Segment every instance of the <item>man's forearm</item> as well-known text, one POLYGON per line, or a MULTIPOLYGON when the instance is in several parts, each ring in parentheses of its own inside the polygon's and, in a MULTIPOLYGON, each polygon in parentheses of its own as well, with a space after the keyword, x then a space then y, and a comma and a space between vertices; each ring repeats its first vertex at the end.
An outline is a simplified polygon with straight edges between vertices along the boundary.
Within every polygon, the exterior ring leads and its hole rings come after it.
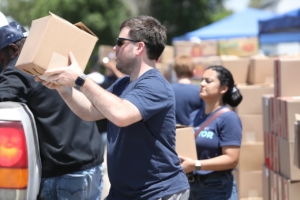
POLYGON ((81 92, 78 91, 74 88, 67 87, 67 88, 62 89, 58 89, 58 91, 60 95, 64 100, 69 107, 75 114, 81 118, 86 121, 95 121, 101 119, 105 118, 104 117, 81 92))

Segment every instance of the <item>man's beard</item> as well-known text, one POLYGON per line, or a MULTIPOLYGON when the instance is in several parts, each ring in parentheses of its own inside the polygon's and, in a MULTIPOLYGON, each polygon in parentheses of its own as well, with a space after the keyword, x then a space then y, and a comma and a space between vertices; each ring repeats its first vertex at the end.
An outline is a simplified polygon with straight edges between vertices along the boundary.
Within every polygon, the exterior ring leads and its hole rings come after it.
POLYGON ((137 59, 134 57, 130 57, 132 58, 125 57, 127 58, 121 58, 123 59, 118 58, 118 62, 116 64, 116 68, 121 72, 127 75, 130 75, 134 70, 137 66, 137 59))

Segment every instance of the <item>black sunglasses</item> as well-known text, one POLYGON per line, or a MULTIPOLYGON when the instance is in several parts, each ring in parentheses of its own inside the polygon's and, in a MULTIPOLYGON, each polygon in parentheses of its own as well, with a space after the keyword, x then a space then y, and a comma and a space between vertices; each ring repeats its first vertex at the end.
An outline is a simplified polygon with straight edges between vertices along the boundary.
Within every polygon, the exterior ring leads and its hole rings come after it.
POLYGON ((125 41, 128 40, 126 41, 137 42, 141 42, 141 41, 125 38, 117 38, 116 43, 116 45, 120 47, 124 45, 124 41, 125 41))

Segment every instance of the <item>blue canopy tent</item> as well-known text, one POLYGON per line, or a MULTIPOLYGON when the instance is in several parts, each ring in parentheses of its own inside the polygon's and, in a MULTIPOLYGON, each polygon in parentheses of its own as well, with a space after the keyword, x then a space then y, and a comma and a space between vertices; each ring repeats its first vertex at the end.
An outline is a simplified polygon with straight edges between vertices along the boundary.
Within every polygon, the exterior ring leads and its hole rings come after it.
POLYGON ((274 44, 282 42, 300 42, 300 8, 295 10, 264 20, 259 20, 259 40, 261 44, 274 44))
POLYGON ((276 14, 271 12, 250 8, 248 8, 243 11, 238 12, 227 17, 202 28, 196 30, 185 34, 181 36, 173 38, 173 42, 176 41, 189 41, 194 39, 192 38, 198 38, 202 40, 213 40, 233 38, 246 37, 253 37, 258 36, 259 29, 258 28, 258 20, 265 19, 275 16, 276 14))

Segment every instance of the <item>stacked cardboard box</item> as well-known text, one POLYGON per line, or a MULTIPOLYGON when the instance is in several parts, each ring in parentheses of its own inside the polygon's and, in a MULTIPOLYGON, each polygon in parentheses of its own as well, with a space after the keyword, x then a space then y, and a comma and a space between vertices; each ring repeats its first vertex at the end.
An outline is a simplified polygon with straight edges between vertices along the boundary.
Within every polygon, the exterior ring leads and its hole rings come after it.
MULTIPOLYGON (((235 179, 238 185, 239 197, 241 199, 258 199, 263 197, 263 186, 265 185, 266 179, 264 179, 266 172, 262 169, 262 165, 266 162, 264 160, 266 152, 264 142, 265 141, 264 128, 266 126, 263 122, 263 103, 260 99, 267 94, 271 94, 268 96, 273 96, 274 90, 274 86, 271 82, 273 75, 273 68, 272 68, 274 60, 270 58, 259 56, 255 56, 248 58, 249 64, 243 79, 245 84, 241 84, 242 80, 237 86, 243 96, 243 99, 239 106, 234 109, 239 116, 241 120, 243 128, 242 143, 240 151, 239 163, 234 171, 235 179)), ((236 73, 237 68, 231 68, 230 70, 234 76, 236 73)))
POLYGON ((300 180, 300 170, 295 163, 295 132, 297 132, 297 126, 295 126, 295 114, 300 112, 300 90, 295 86, 300 84, 300 80, 298 77, 298 72, 300 72, 300 58, 294 57, 295 58, 280 57, 274 61, 274 95, 264 95, 262 99, 263 107, 264 140, 265 162, 263 167, 266 172, 263 177, 264 183, 268 182, 270 184, 263 184, 263 193, 264 199, 277 200, 285 199, 289 200, 298 199, 299 192, 300 180))

